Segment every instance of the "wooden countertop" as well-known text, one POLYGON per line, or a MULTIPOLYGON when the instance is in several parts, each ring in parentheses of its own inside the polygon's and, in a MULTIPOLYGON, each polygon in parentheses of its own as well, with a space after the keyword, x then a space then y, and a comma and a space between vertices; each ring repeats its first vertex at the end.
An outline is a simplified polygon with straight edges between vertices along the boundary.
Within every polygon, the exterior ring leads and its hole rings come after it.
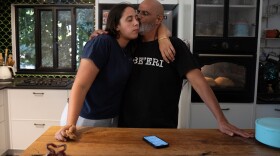
MULTIPOLYGON (((81 127, 77 130, 79 135, 77 140, 72 142, 59 142, 55 140, 54 135, 56 131, 61 127, 57 126, 50 128, 31 145, 24 151, 22 155, 44 155, 48 153, 46 146, 47 143, 63 144, 67 144, 66 155, 84 155, 88 156, 95 155, 121 155, 119 156, 128 155, 134 156, 149 155, 160 155, 158 156, 167 155, 212 155, 234 155, 238 156, 243 155, 267 155, 280 156, 280 149, 270 147, 260 143, 253 138, 248 139, 236 136, 232 137, 223 134, 215 129, 147 129, 125 128, 103 128, 81 127), (156 149, 151 146, 142 140, 143 136, 147 135, 156 135, 169 143, 169 147, 161 149, 156 149)), ((253 131, 252 129, 247 131, 253 131)))

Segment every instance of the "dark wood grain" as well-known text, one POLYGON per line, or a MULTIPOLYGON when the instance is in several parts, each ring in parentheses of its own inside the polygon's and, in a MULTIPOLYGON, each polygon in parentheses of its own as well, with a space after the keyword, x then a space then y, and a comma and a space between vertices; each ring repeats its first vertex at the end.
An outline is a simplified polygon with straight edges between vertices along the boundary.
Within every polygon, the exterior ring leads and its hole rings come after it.
MULTIPOLYGON (((103 128, 81 127, 78 131, 78 138, 76 141, 66 142, 67 146, 66 154, 69 155, 121 155, 119 156, 128 155, 134 156, 149 155, 147 156, 154 155, 158 156, 167 155, 177 156, 194 155, 234 155, 238 156, 243 155, 255 155, 280 156, 280 149, 270 147, 260 143, 253 138, 248 139, 236 136, 232 137, 223 134, 215 129, 145 129, 123 128, 103 128), (156 135, 168 142, 169 142, 170 146, 162 149, 155 149, 141 139, 147 135, 156 135)), ((30 146, 26 149, 22 155, 44 155, 47 153, 46 144, 49 143, 62 144, 65 142, 57 142, 54 137, 55 132, 61 127, 51 127, 30 146)), ((247 131, 253 131, 252 129, 247 131)))

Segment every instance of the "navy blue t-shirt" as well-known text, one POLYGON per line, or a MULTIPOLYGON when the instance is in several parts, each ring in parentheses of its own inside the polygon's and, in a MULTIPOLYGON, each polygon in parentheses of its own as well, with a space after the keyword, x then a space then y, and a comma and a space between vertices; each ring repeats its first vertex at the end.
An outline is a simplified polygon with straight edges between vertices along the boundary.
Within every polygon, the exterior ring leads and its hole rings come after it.
POLYGON ((87 94, 81 111, 80 116, 87 119, 102 119, 113 118, 119 114, 119 109, 121 100, 125 86, 131 72, 133 62, 130 54, 129 45, 124 49, 120 47, 116 39, 109 35, 100 35, 87 42, 84 48, 83 53, 81 57, 83 59, 91 59, 100 70, 95 80, 91 86, 87 94))

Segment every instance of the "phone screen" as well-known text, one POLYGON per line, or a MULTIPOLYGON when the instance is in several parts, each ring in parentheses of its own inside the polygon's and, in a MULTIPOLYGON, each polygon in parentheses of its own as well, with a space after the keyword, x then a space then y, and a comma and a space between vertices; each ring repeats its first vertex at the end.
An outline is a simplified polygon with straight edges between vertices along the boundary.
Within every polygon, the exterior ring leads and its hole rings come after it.
POLYGON ((170 145, 165 141, 156 136, 144 136, 144 137, 143 139, 154 147, 156 148, 160 148, 167 147, 170 145))

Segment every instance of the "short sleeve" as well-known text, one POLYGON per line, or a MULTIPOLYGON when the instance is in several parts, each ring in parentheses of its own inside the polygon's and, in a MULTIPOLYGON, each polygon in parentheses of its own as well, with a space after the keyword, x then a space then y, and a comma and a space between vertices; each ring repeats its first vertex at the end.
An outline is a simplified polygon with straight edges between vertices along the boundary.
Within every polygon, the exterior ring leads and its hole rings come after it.
POLYGON ((81 56, 81 58, 87 58, 92 60, 99 69, 103 68, 107 63, 110 56, 110 53, 112 45, 113 39, 111 36, 107 35, 100 35, 87 42, 85 46, 84 47, 83 52, 81 56))
POLYGON ((199 65, 197 61, 192 54, 187 46, 182 40, 178 38, 173 38, 172 36, 171 41, 176 51, 175 59, 174 63, 175 67, 181 76, 185 78, 186 73, 193 69, 200 69, 199 65))

